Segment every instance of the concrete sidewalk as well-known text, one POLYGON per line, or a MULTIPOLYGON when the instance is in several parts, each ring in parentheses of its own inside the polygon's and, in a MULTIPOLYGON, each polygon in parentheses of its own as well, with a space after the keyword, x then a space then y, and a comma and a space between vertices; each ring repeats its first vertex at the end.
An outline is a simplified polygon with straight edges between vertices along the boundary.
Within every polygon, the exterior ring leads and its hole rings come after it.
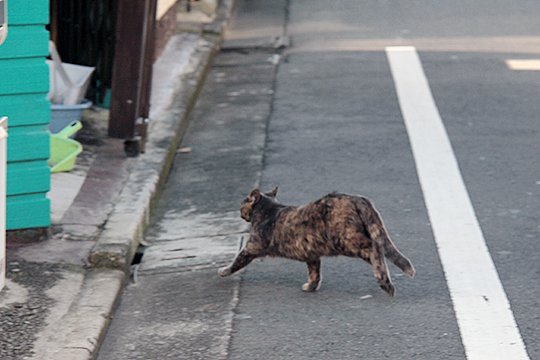
POLYGON ((8 279, 6 288, 0 294, 0 359, 93 359, 99 348, 126 278, 133 257, 148 223, 153 204, 168 173, 178 146, 186 130, 190 114, 206 76, 207 70, 222 41, 222 34, 233 7, 233 0, 222 0, 212 21, 200 25, 197 32, 179 33, 172 38, 154 66, 149 135, 145 153, 137 158, 125 158, 122 141, 108 138, 104 135, 104 124, 97 116, 81 135, 85 144, 85 153, 78 161, 76 169, 70 173, 55 175, 52 180, 52 189, 49 195, 52 203, 53 234, 50 239, 39 243, 23 244, 11 241, 8 245, 8 279))

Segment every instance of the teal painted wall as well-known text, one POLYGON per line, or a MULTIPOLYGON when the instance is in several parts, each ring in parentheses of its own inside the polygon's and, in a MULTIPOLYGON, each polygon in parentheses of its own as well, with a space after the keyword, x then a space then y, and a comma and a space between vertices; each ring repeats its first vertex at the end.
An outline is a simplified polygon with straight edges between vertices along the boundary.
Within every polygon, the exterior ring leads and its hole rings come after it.
POLYGON ((47 162, 50 152, 48 126, 50 119, 50 105, 46 97, 49 89, 49 74, 45 59, 48 54, 48 45, 49 35, 44 26, 49 22, 49 0, 8 0, 8 36, 4 44, 0 45, 0 116, 9 116, 8 139, 7 196, 7 213, 6 226, 8 230, 42 227, 48 227, 50 223, 50 203, 46 195, 50 188, 50 172, 47 162))

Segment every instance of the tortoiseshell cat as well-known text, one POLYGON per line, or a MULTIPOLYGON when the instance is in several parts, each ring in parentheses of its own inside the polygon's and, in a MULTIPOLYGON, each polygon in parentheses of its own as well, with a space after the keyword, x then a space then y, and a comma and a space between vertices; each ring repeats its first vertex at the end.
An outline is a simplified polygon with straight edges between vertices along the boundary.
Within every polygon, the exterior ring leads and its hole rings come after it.
POLYGON ((248 265, 254 258, 266 256, 283 257, 306 262, 308 269, 308 282, 301 288, 308 293, 317 290, 321 284, 320 265, 322 256, 334 256, 341 255, 361 258, 371 264, 375 278, 382 289, 393 297, 395 292, 385 260, 385 256, 410 277, 414 277, 415 269, 409 260, 399 252, 388 235, 380 215, 369 200, 363 197, 335 193, 329 194, 318 200, 300 207, 283 205, 276 201, 277 187, 270 192, 264 193, 257 189, 253 190, 240 206, 241 217, 252 224, 249 238, 244 247, 229 266, 219 269, 219 276, 228 276, 248 265))

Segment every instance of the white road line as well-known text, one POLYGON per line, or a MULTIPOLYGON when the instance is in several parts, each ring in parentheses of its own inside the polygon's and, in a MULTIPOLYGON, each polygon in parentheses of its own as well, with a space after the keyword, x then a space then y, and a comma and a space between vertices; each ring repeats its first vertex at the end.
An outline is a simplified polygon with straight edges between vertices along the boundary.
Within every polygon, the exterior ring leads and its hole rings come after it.
POLYGON ((402 113, 409 136, 424 197, 439 254, 444 270, 466 354, 469 360, 486 360, 505 359, 520 360, 529 359, 526 349, 495 267, 485 242, 443 123, 433 98, 419 58, 414 47, 387 47, 386 51, 393 77, 402 113))
POLYGON ((505 61, 507 66, 510 70, 523 71, 540 71, 540 60, 536 59, 509 59, 505 61))

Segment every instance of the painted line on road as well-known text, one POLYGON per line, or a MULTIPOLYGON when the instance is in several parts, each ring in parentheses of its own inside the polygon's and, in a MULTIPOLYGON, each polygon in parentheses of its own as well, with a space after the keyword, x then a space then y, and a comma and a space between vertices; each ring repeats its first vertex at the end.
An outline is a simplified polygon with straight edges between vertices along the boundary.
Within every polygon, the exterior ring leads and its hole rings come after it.
POLYGON ((524 343, 511 310, 510 305, 487 247, 456 160, 452 147, 433 97, 419 57, 414 47, 387 47, 386 51, 397 93, 399 102, 409 137, 434 236, 450 293, 466 354, 469 360, 505 359, 522 360, 529 359, 524 343))
POLYGON ((510 59, 505 61, 507 66, 510 70, 523 71, 540 71, 540 60, 536 59, 510 59))

